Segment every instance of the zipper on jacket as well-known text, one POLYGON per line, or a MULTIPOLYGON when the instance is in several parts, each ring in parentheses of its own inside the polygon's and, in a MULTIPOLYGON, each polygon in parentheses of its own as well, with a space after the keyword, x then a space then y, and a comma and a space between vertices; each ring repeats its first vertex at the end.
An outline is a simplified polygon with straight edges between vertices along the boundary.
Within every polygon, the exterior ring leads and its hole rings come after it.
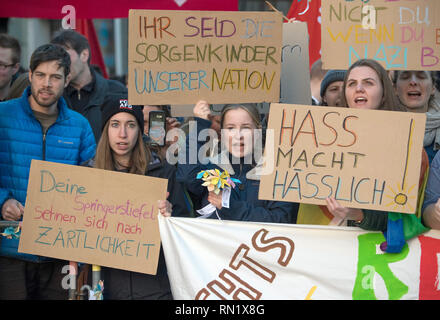
POLYGON ((43 151, 42 149, 43 154, 42 159, 43 157, 43 161, 45 161, 46 141, 46 134, 47 133, 43 132, 43 151))
POLYGON ((52 126, 57 122, 55 121, 54 123, 47 128, 46 132, 43 131, 43 127, 42 127, 40 122, 40 125, 42 130, 43 136, 43 144, 42 153, 43 151, 42 159, 43 161, 47 160, 45 159, 46 147, 46 139, 47 133, 52 126))

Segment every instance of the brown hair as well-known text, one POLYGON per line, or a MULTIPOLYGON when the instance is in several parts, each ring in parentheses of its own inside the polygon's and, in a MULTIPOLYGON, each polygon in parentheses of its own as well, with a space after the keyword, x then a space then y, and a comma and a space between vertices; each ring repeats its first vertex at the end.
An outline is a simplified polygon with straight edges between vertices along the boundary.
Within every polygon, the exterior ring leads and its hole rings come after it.
POLYGON ((20 62, 21 51, 21 47, 17 39, 9 35, 4 33, 0 33, 0 47, 5 48, 10 48, 12 51, 12 63, 16 64, 20 62))
POLYGON ((60 45, 64 47, 70 48, 76 51, 79 56, 82 52, 82 51, 87 49, 89 53, 89 57, 87 62, 90 67, 91 55, 91 51, 89 43, 86 37, 81 34, 80 33, 70 29, 64 30, 64 29, 58 32, 57 32, 55 37, 51 41, 51 43, 60 45))
MULTIPOLYGON (((148 163, 150 162, 151 156, 151 152, 148 146, 146 146, 143 140, 142 135, 142 131, 139 127, 137 141, 133 149, 128 170, 129 173, 144 175, 146 172, 148 163)), ((110 147, 108 132, 109 122, 108 120, 103 129, 101 137, 96 150, 95 163, 95 168, 97 168, 114 171, 116 170, 115 159, 114 161, 113 153, 110 147)))
POLYGON ((377 109, 379 110, 400 111, 406 112, 406 110, 399 102, 395 93, 393 85, 386 71, 377 61, 370 59, 360 59, 351 65, 347 72, 345 76, 341 99, 342 99, 342 106, 348 107, 345 92, 346 87, 348 78, 352 70, 357 67, 368 67, 374 70, 380 79, 383 90, 383 97, 382 102, 377 109))

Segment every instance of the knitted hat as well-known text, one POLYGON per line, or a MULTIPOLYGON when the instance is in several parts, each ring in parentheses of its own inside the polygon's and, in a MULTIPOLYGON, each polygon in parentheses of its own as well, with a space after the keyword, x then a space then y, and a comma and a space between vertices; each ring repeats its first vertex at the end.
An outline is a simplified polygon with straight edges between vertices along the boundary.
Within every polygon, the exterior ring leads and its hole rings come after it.
POLYGON ((129 105, 128 103, 127 96, 122 94, 117 95, 111 95, 107 97, 101 107, 102 126, 101 130, 103 130, 105 125, 112 116, 120 112, 126 112, 132 114, 136 119, 138 123, 141 130, 143 131, 144 123, 143 106, 135 105, 129 105))
POLYGON ((338 81, 344 81, 345 76, 347 71, 343 70, 329 70, 324 77, 324 78, 321 83, 320 95, 323 97, 328 86, 332 83, 338 81))

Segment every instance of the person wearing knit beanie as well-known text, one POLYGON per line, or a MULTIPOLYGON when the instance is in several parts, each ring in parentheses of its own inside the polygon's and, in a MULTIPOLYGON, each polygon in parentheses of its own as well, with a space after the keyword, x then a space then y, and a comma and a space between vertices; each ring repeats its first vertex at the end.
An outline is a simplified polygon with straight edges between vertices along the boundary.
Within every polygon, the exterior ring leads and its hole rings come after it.
POLYGON ((322 100, 321 105, 326 106, 341 106, 341 95, 343 86, 343 82, 346 74, 346 70, 329 70, 326 74, 321 84, 321 88, 320 92, 322 100))
POLYGON ((117 94, 119 95, 111 95, 107 97, 101 107, 102 115, 101 113, 102 119, 102 126, 101 131, 103 130, 107 122, 111 117, 117 113, 122 112, 126 112, 132 114, 136 119, 139 125, 139 127, 143 129, 144 123, 143 106, 133 105, 128 104, 127 96, 122 94, 123 95, 117 94))
MULTIPOLYGON (((189 210, 183 186, 180 182, 176 181, 176 167, 160 157, 151 145, 146 143, 143 138, 144 119, 143 112, 143 106, 132 105, 128 104, 126 95, 112 95, 107 97, 101 107, 103 128, 94 159, 90 159, 84 165, 98 169, 158 178, 167 180, 167 192, 161 196, 161 200, 157 200, 157 204, 148 202, 148 206, 154 207, 156 212, 165 217, 174 216, 189 217, 189 210)), ((156 300, 173 299, 163 252, 159 253, 157 272, 153 275, 102 266, 100 279, 106 284, 102 295, 105 300, 156 300)), ((124 185, 120 188, 143 188, 146 193, 155 188, 155 182, 151 180, 144 180, 143 184, 124 185)), ((134 218, 139 219, 146 216, 141 208, 130 212, 126 219, 134 218)), ((116 176, 114 183, 119 184, 116 176)), ((148 212, 146 205, 144 211, 148 212)))

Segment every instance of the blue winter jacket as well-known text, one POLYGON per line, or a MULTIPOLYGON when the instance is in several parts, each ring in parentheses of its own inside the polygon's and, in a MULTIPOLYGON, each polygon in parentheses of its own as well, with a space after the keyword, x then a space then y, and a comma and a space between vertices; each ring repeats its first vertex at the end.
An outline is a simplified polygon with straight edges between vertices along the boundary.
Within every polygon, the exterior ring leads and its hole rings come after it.
MULTIPOLYGON (((0 103, 0 207, 4 204, 6 200, 13 198, 25 205, 31 159, 42 160, 66 164, 77 165, 95 156, 96 145, 94 136, 88 121, 80 114, 68 108, 64 98, 60 98, 58 104, 59 115, 55 123, 49 127, 45 136, 40 123, 35 117, 29 103, 30 87, 28 87, 20 98, 15 99, 0 103)), ((18 253, 18 239, 9 239, 2 237, 0 241, 0 255, 34 261, 47 260, 40 257, 26 254, 18 253)))
MULTIPOLYGON (((296 223, 298 207, 298 203, 277 201, 259 200, 258 198, 260 179, 254 166, 247 164, 241 164, 221 163, 215 162, 215 157, 209 158, 208 164, 202 164, 198 162, 193 164, 189 163, 190 158, 194 156, 193 146, 197 144, 197 156, 204 142, 195 141, 201 131, 210 127, 211 122, 200 118, 195 118, 197 121, 197 135, 189 134, 187 138, 185 163, 178 163, 177 180, 183 183, 192 199, 194 207, 197 211, 210 203, 207 201, 208 193, 207 187, 202 186, 203 181, 195 178, 200 170, 217 169, 221 172, 226 170, 230 173, 231 177, 239 179, 242 183, 231 190, 229 208, 224 207, 218 211, 219 218, 227 220, 281 223, 296 223)), ((217 214, 212 214, 209 218, 217 218, 217 214)))

